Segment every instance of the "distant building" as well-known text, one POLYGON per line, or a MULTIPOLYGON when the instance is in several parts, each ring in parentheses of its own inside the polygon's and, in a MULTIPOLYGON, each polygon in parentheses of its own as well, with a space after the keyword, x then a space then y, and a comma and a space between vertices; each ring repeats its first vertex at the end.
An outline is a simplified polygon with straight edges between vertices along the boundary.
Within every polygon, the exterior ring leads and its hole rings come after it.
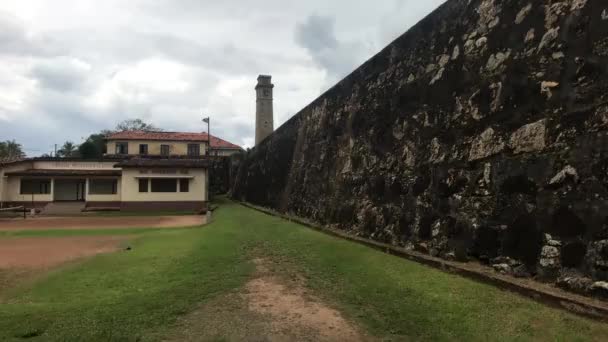
POLYGON ((131 155, 150 156, 154 155, 167 156, 199 156, 203 155, 222 156, 228 156, 233 154, 242 152, 244 150, 239 146, 212 135, 210 141, 210 148, 208 147, 209 137, 207 133, 165 132, 128 131, 112 134, 107 137, 107 155, 131 155))
POLYGON ((208 168, 210 161, 208 154, 225 156, 242 151, 240 147, 215 137, 211 137, 211 149, 208 145, 210 139, 206 133, 126 131, 108 135, 106 144, 108 153, 101 160, 87 160, 71 158, 35 158, 1 162, 0 167, 0 206, 23 205, 41 208, 53 203, 62 202, 70 202, 85 208, 114 208, 124 210, 201 210, 206 208, 208 199, 208 168))

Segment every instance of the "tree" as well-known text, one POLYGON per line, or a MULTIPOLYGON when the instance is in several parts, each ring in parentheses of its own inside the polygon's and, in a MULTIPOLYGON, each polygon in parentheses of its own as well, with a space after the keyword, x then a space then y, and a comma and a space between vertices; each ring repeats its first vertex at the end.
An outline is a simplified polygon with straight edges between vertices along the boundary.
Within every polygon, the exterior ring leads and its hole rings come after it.
POLYGON ((97 147, 94 143, 89 140, 88 140, 78 146, 78 153, 82 159, 92 159, 99 158, 101 153, 99 151, 97 147))
POLYGON ((147 123, 140 119, 127 119, 117 124, 115 131, 130 131, 134 130, 143 131, 161 131, 163 130, 151 124, 147 123))
POLYGON ((21 144, 19 144, 14 140, 8 140, 0 143, 0 158, 7 158, 11 159, 16 158, 21 158, 25 157, 25 153, 23 152, 21 144))
POLYGON ((76 145, 72 142, 70 141, 66 141, 63 145, 57 152, 57 156, 62 158, 66 158, 75 157, 78 155, 78 149, 76 145))
POLYGON ((85 142, 82 143, 78 148, 79 154, 81 158, 90 159, 95 159, 102 158, 104 153, 106 149, 105 142, 105 137, 108 133, 108 131, 102 131, 102 133, 90 135, 85 142))
MULTIPOLYGON (((117 124, 115 130, 110 130, 106 129, 94 134, 92 134, 79 146, 77 155, 86 159, 95 159, 102 158, 106 150, 106 137, 110 134, 123 131, 139 130, 144 131, 161 131, 163 130, 140 119, 128 119, 117 124)), ((71 155, 63 155, 64 149, 62 146, 62 149, 58 151, 57 155, 63 157, 76 156, 75 151, 72 151, 71 155)), ((75 148, 74 144, 70 142, 71 146, 75 148)))

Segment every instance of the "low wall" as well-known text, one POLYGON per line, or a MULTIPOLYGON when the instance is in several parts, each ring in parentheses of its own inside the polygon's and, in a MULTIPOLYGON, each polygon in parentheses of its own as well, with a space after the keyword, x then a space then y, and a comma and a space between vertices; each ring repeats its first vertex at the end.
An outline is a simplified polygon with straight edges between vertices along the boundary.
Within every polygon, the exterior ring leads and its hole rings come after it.
POLYGON ((234 198, 310 220, 333 229, 450 260, 477 260, 492 265, 497 271, 557 283, 564 288, 586 294, 608 295, 608 91, 608 3, 600 0, 531 1, 515 0, 450 0, 292 118, 247 155, 243 161, 231 194, 234 198))
POLYGON ((153 211, 157 212, 170 211, 181 211, 204 212, 207 210, 207 202, 203 201, 183 201, 161 202, 155 202, 149 201, 147 202, 121 202, 120 207, 121 211, 135 211, 140 212, 153 211))

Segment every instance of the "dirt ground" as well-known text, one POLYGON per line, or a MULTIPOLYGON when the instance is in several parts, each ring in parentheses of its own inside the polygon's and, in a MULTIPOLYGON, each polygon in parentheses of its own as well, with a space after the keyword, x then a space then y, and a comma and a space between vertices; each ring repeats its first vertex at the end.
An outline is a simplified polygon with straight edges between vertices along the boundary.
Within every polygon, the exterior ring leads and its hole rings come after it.
POLYGON ((77 237, 27 238, 18 238, 0 239, 0 269, 12 269, 31 268, 35 269, 48 268, 76 259, 87 257, 102 253, 108 253, 120 249, 123 242, 130 238, 129 236, 75 236, 77 237))
POLYGON ((188 227, 199 226, 205 224, 206 217, 202 215, 193 215, 191 216, 141 216, 105 217, 42 217, 26 218, 0 219, 0 231, 29 230, 70 229, 97 229, 120 228, 165 228, 188 227))
POLYGON ((271 329, 269 334, 286 340, 292 337, 311 337, 316 341, 363 341, 364 339, 356 327, 345 319, 340 312, 328 306, 309 292, 297 282, 293 284, 285 284, 278 278, 273 276, 271 271, 267 268, 263 259, 255 259, 258 276, 246 284, 244 295, 251 311, 267 316, 270 320, 271 329))
POLYGON ((343 317, 340 312, 330 307, 303 286, 301 279, 287 280, 277 277, 264 259, 255 259, 257 272, 254 278, 236 292, 213 300, 194 312, 189 314, 179 321, 175 335, 171 337, 170 341, 295 341, 372 341, 373 339, 365 334, 354 324, 343 317))

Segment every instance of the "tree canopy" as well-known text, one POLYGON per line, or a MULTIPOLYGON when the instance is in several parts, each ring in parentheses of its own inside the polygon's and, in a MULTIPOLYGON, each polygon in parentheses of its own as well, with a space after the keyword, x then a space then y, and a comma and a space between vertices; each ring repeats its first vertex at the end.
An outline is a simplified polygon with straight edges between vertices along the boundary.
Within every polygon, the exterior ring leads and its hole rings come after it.
POLYGON ((0 142, 0 158, 10 158, 8 159, 17 158, 21 158, 25 157, 25 153, 23 151, 22 145, 18 143, 14 140, 8 140, 0 142))
POLYGON ((115 130, 116 132, 125 131, 137 130, 142 131, 161 131, 163 130, 157 127, 152 124, 147 123, 140 119, 127 119, 117 124, 115 130))
POLYGON ((65 158, 76 157, 78 156, 78 148, 74 143, 70 141, 66 141, 62 146, 57 152, 57 157, 65 158))

